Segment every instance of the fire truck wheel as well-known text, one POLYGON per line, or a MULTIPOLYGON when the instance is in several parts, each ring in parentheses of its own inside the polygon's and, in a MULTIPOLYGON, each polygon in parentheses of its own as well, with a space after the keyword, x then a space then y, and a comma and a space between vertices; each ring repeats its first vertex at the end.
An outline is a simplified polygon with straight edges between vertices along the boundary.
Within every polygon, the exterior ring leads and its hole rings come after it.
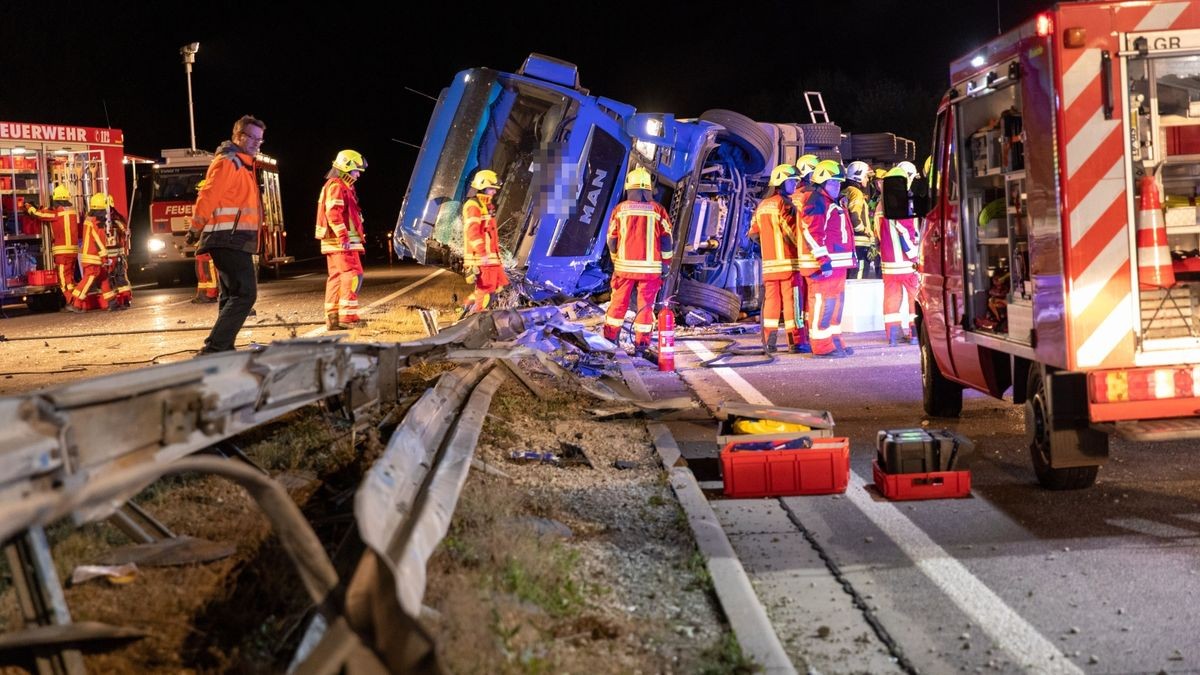
POLYGON ((761 129, 754 120, 733 111, 718 109, 703 112, 699 119, 724 126, 725 131, 717 135, 717 139, 727 141, 742 150, 746 156, 745 174, 758 174, 767 169, 767 161, 773 154, 772 149, 774 145, 769 134, 761 129))
POLYGON ((921 326, 918 330, 919 334, 923 397, 923 407, 926 414, 937 417, 957 417, 961 412, 963 403, 962 386, 944 377, 938 367, 926 331, 921 326))
POLYGON ((1094 484, 1098 474, 1099 466, 1087 466, 1063 468, 1052 468, 1051 457, 1056 453, 1078 454, 1080 446, 1094 447, 1098 444, 1108 445, 1108 438, 1106 434, 1089 429, 1053 430, 1049 427, 1050 408, 1041 367, 1035 364, 1029 371, 1028 388, 1028 397, 1025 403, 1026 436, 1028 440, 1035 473, 1040 484, 1049 490, 1070 490, 1087 488, 1094 484))
POLYGON ((740 316, 741 308, 741 298, 736 294, 723 288, 686 278, 681 278, 676 301, 681 305, 695 307, 711 312, 721 320, 727 322, 734 321, 740 316))

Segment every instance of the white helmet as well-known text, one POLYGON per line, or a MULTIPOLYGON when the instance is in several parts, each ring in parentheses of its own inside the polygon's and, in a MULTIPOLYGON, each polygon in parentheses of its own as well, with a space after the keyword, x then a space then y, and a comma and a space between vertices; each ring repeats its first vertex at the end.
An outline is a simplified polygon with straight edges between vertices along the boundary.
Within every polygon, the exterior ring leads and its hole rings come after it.
POLYGON ((918 176, 918 173, 915 165, 908 161, 902 161, 897 164, 895 168, 899 169, 905 173, 911 185, 912 180, 918 176))
POLYGON ((848 180, 859 184, 864 185, 870 180, 870 168, 868 164, 862 161, 853 161, 847 167, 847 176, 848 180))

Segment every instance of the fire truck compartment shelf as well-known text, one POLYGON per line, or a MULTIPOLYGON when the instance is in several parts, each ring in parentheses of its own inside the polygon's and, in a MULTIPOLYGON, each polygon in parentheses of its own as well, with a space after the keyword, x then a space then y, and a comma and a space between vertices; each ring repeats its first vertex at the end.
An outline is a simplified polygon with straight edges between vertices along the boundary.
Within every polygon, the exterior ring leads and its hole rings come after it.
POLYGON ((1150 420, 1126 422, 1118 422, 1110 426, 1113 432, 1128 440, 1137 441, 1162 441, 1192 439, 1200 438, 1200 418, 1177 418, 1173 419, 1150 420))
POLYGON ((1007 336, 973 331, 966 331, 965 336, 967 342, 983 347, 991 348, 1034 361, 1038 360, 1036 352, 1026 344, 1007 336))
POLYGON ((990 238, 982 238, 978 240, 980 244, 985 245, 1008 245, 1008 237, 992 237, 990 238))
POLYGON ((1161 115, 1159 119, 1160 126, 1165 127, 1187 126, 1200 125, 1200 118, 1192 118, 1175 115, 1161 115))
POLYGON ((4 235, 4 241, 41 241, 41 235, 31 235, 4 235))

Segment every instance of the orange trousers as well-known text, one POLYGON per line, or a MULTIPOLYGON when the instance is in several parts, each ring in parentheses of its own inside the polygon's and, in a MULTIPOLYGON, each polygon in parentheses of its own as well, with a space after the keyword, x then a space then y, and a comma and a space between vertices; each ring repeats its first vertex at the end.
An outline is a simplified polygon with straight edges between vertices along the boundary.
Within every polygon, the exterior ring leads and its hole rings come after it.
POLYGON ((915 271, 903 274, 883 274, 884 289, 883 310, 885 333, 890 336, 893 328, 898 328, 902 332, 907 331, 911 336, 915 317, 914 308, 919 285, 918 275, 915 271))
POLYGON ((324 306, 327 317, 336 314, 341 324, 354 323, 359 321, 358 310, 358 294, 362 284, 363 270, 360 254, 354 251, 344 251, 326 254, 328 274, 324 306))
POLYGON ((72 294, 75 284, 75 279, 77 255, 73 254, 54 254, 53 259, 56 267, 59 284, 65 300, 68 302, 72 302, 72 294))
POLYGON ((764 297, 761 315, 761 323, 764 336, 768 335, 779 328, 779 318, 782 310, 784 327, 789 344, 795 344, 799 339, 799 325, 796 314, 796 303, 794 297, 794 288, 792 276, 790 275, 782 279, 764 280, 764 297))
POLYGON ((817 355, 833 353, 836 349, 833 338, 840 335, 846 276, 846 268, 835 268, 830 276, 825 278, 808 277, 807 319, 813 354, 817 355))
POLYGON ((649 346, 651 332, 655 324, 654 304, 662 284, 662 277, 655 276, 649 279, 638 279, 626 277, 616 272, 612 278, 610 303, 607 311, 603 334, 609 340, 616 343, 635 289, 637 295, 638 309, 634 322, 634 345, 643 347, 649 346))
POLYGON ((70 302, 80 309, 87 310, 87 296, 93 286, 98 286, 101 292, 99 296, 99 304, 102 309, 108 309, 110 301, 114 300, 116 294, 110 285, 108 273, 104 265, 83 265, 83 279, 75 287, 70 302))

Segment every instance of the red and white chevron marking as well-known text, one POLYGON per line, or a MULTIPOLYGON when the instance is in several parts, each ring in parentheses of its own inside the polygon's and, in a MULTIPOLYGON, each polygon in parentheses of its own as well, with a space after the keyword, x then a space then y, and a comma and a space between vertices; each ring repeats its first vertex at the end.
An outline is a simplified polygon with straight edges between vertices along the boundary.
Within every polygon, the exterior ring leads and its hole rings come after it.
POLYGON ((1122 124, 1127 109, 1119 84, 1118 53, 1121 47, 1117 33, 1200 27, 1200 2, 1164 2, 1113 6, 1061 6, 1061 27, 1084 27, 1089 39, 1085 49, 1062 49, 1061 91, 1063 159, 1060 167, 1067 190, 1063 190, 1064 237, 1067 247, 1066 272, 1070 283, 1067 306, 1070 313, 1072 368, 1116 367, 1134 362, 1134 327, 1138 317, 1138 298, 1132 285, 1122 124), (1103 49, 1113 56, 1113 119, 1104 120, 1100 63, 1103 49))

